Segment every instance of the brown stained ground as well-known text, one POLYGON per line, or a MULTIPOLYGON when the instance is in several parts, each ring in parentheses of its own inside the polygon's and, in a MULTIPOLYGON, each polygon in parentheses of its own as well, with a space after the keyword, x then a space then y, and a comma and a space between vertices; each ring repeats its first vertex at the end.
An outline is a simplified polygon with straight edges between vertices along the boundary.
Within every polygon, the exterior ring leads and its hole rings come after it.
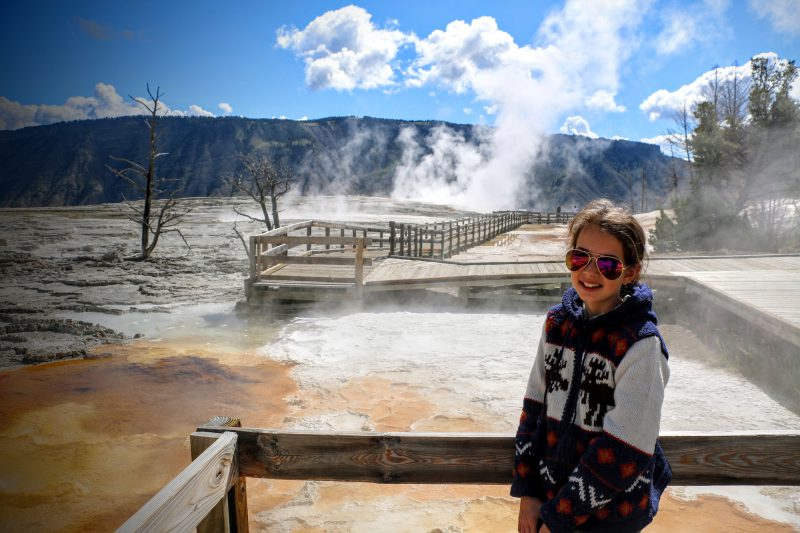
POLYGON ((133 348, 122 345, 113 356, 104 359, 63 362, 0 372, 0 420, 0 531, 102 531, 116 528, 189 463, 188 435, 199 425, 215 415, 238 416, 252 426, 279 427, 286 411, 282 398, 295 390, 285 365, 263 361, 245 366, 224 366, 209 353, 200 352, 178 357, 164 357, 161 347, 138 346, 141 361, 127 355, 133 348))

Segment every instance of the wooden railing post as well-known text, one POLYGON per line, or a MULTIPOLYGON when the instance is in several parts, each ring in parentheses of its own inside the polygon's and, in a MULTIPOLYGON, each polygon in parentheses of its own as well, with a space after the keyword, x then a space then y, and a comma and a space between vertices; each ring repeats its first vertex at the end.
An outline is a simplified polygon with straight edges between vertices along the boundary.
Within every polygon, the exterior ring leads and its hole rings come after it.
POLYGON ((257 241, 256 237, 251 235, 249 238, 250 248, 250 277, 253 282, 258 281, 258 277, 259 273, 257 270, 257 265, 259 253, 257 241))
MULTIPOLYGON (((389 221, 389 243, 390 249, 389 254, 390 256, 395 255, 395 249, 396 239, 395 235, 396 229, 396 223, 393 221, 389 221)), ((402 244, 402 239, 401 242, 402 244)))
POLYGON ((364 279, 363 275, 364 263, 364 258, 365 238, 359 238, 356 245, 355 262, 355 294, 357 298, 361 298, 363 294, 363 285, 364 279))
POLYGON ((403 256, 405 250, 404 246, 405 242, 405 224, 400 224, 399 234, 399 238, 398 255, 403 256))
POLYGON ((477 221, 471 218, 470 220, 471 222, 472 243, 470 243, 474 246, 475 245, 476 237, 476 231, 477 221))
POLYGON ((451 220, 449 223, 449 228, 448 249, 448 257, 452 257, 453 253, 453 224, 451 220))
MULTIPOLYGON (((306 236, 309 237, 311 236, 312 232, 312 226, 308 226, 306 229, 306 236)), ((306 245, 306 251, 310 251, 312 247, 310 243, 306 245)))
MULTIPOLYGON (((213 533, 232 530, 228 525, 233 524, 236 532, 248 532, 248 519, 246 485, 246 477, 239 476, 229 494, 219 502, 197 526, 197 533, 213 533)), ((208 447, 213 444, 213 440, 194 436, 190 439, 191 457, 193 461, 208 447)), ((217 416, 206 422, 203 426, 241 427, 241 420, 234 418, 217 416)))

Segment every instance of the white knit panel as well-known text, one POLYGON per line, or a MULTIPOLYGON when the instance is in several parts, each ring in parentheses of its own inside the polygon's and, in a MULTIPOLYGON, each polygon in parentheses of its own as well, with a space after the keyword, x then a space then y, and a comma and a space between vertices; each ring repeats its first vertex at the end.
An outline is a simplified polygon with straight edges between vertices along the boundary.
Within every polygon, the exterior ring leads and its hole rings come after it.
POLYGON ((652 335, 637 342, 631 346, 619 365, 614 376, 616 384, 614 395, 615 407, 606 413, 603 428, 606 432, 648 454, 653 453, 660 426, 661 410, 665 388, 669 378, 669 368, 666 359, 661 351, 659 339, 652 335))

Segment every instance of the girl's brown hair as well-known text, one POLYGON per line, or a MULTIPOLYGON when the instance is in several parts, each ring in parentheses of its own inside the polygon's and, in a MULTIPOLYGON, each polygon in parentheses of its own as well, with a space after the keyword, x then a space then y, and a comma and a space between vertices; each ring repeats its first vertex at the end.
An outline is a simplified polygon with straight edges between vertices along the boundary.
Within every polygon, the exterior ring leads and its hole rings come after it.
POLYGON ((623 260, 626 266, 643 263, 646 252, 645 246, 646 236, 642 227, 630 212, 606 199, 598 199, 590 202, 580 210, 568 224, 568 233, 570 238, 571 248, 575 248, 580 232, 589 225, 596 225, 602 230, 617 238, 621 242, 624 252, 623 260))

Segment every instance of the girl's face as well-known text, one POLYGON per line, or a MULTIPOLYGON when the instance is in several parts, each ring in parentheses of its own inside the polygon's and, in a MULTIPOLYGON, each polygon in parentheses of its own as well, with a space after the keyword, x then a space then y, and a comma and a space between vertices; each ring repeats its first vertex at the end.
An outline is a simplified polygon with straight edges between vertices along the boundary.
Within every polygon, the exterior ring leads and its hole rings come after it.
MULTIPOLYGON (((584 303, 590 316, 594 316, 608 312, 620 303, 622 286, 637 279, 642 265, 638 264, 625 269, 620 277, 615 280, 608 280, 598 271, 595 259, 585 268, 576 272, 571 272, 571 283, 584 303)), ((583 228, 578 235, 575 248, 587 251, 593 254, 617 257, 624 262, 624 251, 622 243, 614 236, 602 230, 599 226, 592 224, 583 228)))

